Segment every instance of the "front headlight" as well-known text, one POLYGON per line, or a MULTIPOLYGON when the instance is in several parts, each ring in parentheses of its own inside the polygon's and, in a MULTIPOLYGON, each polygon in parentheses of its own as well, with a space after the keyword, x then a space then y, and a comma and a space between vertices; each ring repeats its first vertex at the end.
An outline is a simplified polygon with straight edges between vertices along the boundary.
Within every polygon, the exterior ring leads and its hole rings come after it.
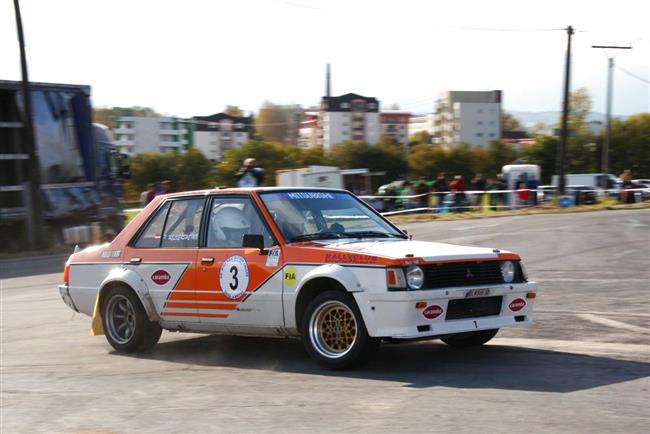
POLYGON ((523 263, 523 262, 520 261, 519 263, 522 275, 522 278, 524 282, 527 282, 528 280, 528 276, 527 271, 523 263))
POLYGON ((501 272, 503 279, 505 283, 512 283, 514 279, 515 275, 515 267, 513 262, 511 261, 503 261, 501 264, 501 272))
POLYGON ((407 283, 410 289, 419 289, 423 287, 424 281, 424 274, 422 270, 419 266, 409 266, 406 272, 406 277, 407 283))

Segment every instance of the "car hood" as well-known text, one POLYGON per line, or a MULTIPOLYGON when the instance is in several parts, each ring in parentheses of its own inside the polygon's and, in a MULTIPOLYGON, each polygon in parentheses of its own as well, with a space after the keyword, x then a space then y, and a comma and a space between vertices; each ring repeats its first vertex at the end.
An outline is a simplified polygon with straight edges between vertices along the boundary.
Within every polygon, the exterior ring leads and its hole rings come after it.
POLYGON ((511 253, 506 251, 496 251, 490 248, 464 246, 434 242, 403 240, 367 240, 351 241, 339 241, 321 245, 322 248, 353 253, 358 253, 368 255, 375 255, 393 259, 403 259, 408 255, 428 261, 454 260, 473 259, 496 259, 499 253, 511 253))

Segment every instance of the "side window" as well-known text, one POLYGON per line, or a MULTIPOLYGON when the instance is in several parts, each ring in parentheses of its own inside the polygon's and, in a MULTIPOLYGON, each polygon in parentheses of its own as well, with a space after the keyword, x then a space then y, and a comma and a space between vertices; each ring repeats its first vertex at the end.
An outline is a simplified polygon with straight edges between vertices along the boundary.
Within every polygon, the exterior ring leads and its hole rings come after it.
POLYGON ((145 229, 141 234, 133 247, 140 248, 156 248, 160 246, 161 238, 165 221, 169 207, 169 201, 161 207, 145 229))
POLYGON ((212 202, 212 206, 209 217, 206 248, 243 248, 243 235, 250 234, 262 235, 264 238, 264 247, 271 247, 274 243, 273 238, 267 229, 255 208, 253 204, 249 198, 223 198, 215 197, 212 202))
POLYGON ((161 247, 172 248, 177 248, 198 247, 201 218, 205 201, 204 197, 199 199, 177 200, 172 202, 164 229, 161 247))

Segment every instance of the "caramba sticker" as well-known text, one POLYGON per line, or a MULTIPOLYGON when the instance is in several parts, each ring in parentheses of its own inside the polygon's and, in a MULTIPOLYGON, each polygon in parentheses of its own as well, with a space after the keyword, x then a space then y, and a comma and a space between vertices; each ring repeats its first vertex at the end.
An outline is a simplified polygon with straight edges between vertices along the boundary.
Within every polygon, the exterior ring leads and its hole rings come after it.
POLYGON ((159 285, 164 285, 171 279, 171 275, 166 271, 161 269, 156 271, 150 277, 153 282, 159 285))
POLYGON ((426 308, 422 313, 425 318, 430 319, 434 319, 440 316, 443 312, 443 308, 437 305, 431 305, 426 308))
POLYGON ((522 309, 526 306, 526 302, 522 298, 518 298, 514 300, 509 304, 509 309, 514 312, 520 311, 522 309))
POLYGON ((284 269, 283 277, 284 283, 285 285, 290 287, 295 285, 297 280, 297 271, 296 267, 292 266, 289 266, 284 269))
POLYGON ((273 250, 269 250, 268 255, 266 261, 266 266, 269 267, 275 267, 278 265, 280 257, 280 249, 271 249, 273 250))
POLYGON ((245 259, 239 255, 235 255, 226 259, 222 264, 219 275, 219 279, 220 287, 225 296, 232 299, 236 299, 246 292, 249 282, 249 270, 245 259))

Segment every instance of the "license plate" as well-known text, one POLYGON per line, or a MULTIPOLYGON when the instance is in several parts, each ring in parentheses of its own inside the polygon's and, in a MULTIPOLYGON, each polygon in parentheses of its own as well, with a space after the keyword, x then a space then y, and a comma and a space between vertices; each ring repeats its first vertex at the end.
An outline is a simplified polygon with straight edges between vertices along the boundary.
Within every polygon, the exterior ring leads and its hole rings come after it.
POLYGON ((473 289, 466 292, 465 297, 466 298, 481 297, 485 297, 490 295, 490 289, 488 288, 480 288, 476 289, 473 289))

